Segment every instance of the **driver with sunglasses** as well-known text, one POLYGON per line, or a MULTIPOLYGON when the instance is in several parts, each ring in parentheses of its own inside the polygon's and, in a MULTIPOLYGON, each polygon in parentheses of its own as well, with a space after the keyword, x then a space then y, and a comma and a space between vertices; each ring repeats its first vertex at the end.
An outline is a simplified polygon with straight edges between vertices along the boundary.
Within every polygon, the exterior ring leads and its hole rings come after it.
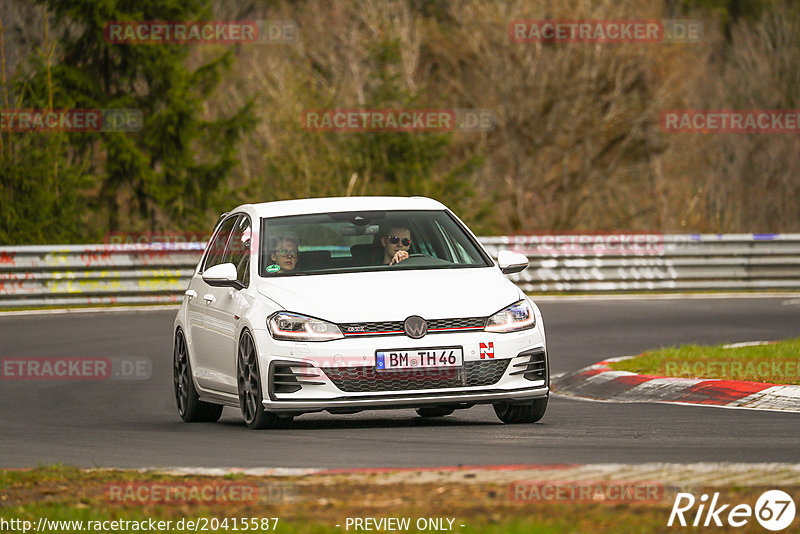
POLYGON ((381 237, 381 243, 384 251, 383 260, 383 265, 394 265, 405 260, 409 257, 408 251, 411 244, 411 234, 409 229, 401 226, 399 227, 390 227, 385 230, 381 237))

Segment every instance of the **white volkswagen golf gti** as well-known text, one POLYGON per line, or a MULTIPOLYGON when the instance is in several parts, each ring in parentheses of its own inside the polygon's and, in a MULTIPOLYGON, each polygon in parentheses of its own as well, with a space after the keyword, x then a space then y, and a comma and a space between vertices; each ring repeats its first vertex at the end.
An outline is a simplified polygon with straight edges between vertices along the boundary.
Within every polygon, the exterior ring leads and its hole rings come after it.
POLYGON ((238 407, 250 428, 278 427, 290 423, 293 417, 307 412, 354 413, 369 409, 415 409, 421 417, 440 417, 477 404, 492 404, 499 419, 506 423, 535 423, 545 414, 549 393, 549 368, 542 317, 536 305, 504 275, 527 268, 526 256, 501 250, 495 263, 472 233, 445 205, 427 198, 351 197, 295 200, 243 205, 221 217, 191 280, 174 324, 174 391, 179 413, 184 421, 217 421, 224 406, 238 407))

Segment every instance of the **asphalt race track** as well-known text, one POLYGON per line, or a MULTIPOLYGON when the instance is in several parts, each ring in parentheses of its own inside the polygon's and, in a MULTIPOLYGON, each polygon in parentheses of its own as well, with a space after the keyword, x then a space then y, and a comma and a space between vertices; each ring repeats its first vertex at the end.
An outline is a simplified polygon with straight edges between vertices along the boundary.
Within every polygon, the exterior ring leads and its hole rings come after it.
MULTIPOLYGON (((249 431, 235 409, 226 408, 219 424, 183 424, 177 416, 172 395, 171 342, 174 310, 0 317, 0 356, 120 356, 152 359, 153 377, 145 381, 30 381, 0 380, 0 467, 25 467, 58 462, 77 466, 155 467, 180 466, 247 467, 324 467, 333 468, 544 463, 653 462, 800 462, 800 414, 671 405, 602 403, 552 396, 546 417, 535 425, 502 425, 490 406, 479 406, 436 421, 422 420, 411 410, 361 412, 353 415, 308 414, 295 419, 292 429, 249 431)), ((784 296, 764 298, 717 298, 554 301, 540 302, 546 323, 551 363, 554 374, 579 368, 609 357, 633 354, 649 348, 682 343, 712 343, 800 337, 800 299, 784 296)))

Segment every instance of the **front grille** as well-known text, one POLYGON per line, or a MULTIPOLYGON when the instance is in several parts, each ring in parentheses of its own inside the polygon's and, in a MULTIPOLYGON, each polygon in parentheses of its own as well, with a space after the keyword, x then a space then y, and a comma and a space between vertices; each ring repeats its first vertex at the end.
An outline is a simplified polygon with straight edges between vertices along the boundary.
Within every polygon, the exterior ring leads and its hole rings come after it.
MULTIPOLYGON (((404 321, 382 321, 380 322, 356 323, 343 323, 338 325, 344 336, 404 335, 404 321)), ((428 334, 437 333, 449 333, 461 331, 465 331, 480 330, 484 328, 486 321, 486 317, 474 317, 470 318, 434 319, 428 321, 428 334)))
POLYGON ((437 330, 460 330, 483 329, 486 322, 486 317, 475 317, 473 318, 438 319, 435 319, 428 321, 428 330, 429 332, 437 330))
POLYGON ((514 370, 509 375, 517 375, 522 374, 525 379, 533 381, 546 380, 547 373, 546 364, 546 357, 543 349, 537 348, 520 353, 517 357, 528 357, 528 360, 520 363, 514 364, 514 370))
POLYGON ((356 335, 379 335, 404 334, 403 321, 383 321, 381 322, 359 323, 344 323, 338 325, 342 332, 345 336, 356 335))
POLYGON ((467 361, 462 368, 448 369, 419 369, 413 370, 379 371, 372 367, 321 368, 323 372, 327 375, 336 387, 342 391, 351 393, 397 391, 425 389, 440 389, 491 385, 499 381, 508 367, 510 358, 484 361, 467 361))

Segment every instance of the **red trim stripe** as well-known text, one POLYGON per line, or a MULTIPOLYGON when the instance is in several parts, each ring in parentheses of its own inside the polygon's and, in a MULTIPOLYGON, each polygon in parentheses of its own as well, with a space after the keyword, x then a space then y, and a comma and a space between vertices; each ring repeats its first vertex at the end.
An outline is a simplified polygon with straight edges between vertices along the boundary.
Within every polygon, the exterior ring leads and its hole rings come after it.
POLYGON ((344 333, 345 337, 349 336, 370 335, 393 334, 404 333, 404 331, 400 330, 398 331, 390 331, 368 332, 350 332, 344 333))
MULTIPOLYGON (((404 332, 402 329, 397 331, 390 331, 368 332, 348 332, 342 333, 345 337, 349 336, 372 335, 399 334, 403 334, 404 332)), ((482 330, 485 327, 477 326, 475 327, 461 327, 441 328, 429 329, 428 332, 457 331, 465 331, 482 330)))

